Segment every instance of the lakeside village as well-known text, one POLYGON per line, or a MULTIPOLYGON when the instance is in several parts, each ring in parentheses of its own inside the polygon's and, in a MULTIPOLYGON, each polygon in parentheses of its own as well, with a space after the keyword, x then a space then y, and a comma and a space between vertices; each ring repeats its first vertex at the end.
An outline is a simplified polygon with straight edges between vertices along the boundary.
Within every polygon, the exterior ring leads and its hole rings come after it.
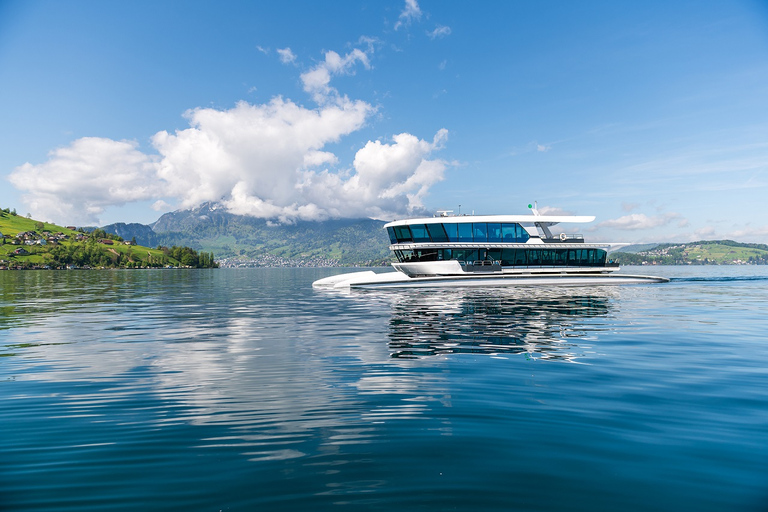
POLYGON ((88 230, 71 226, 63 227, 18 216, 12 211, 0 209, 0 270, 85 269, 118 269, 181 268, 218 268, 212 253, 198 252, 188 247, 159 247, 153 249, 137 245, 135 238, 129 241, 100 229, 88 230), (8 233, 9 228, 24 229, 13 234, 8 233))

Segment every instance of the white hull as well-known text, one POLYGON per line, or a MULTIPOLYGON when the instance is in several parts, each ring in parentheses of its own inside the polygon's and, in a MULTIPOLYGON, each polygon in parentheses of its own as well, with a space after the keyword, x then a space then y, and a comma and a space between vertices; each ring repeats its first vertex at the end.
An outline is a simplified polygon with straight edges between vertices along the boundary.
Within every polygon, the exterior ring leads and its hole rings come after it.
POLYGON ((553 273, 545 274, 522 274, 518 273, 457 275, 449 276, 410 277, 400 272, 377 273, 369 271, 337 275, 313 282, 313 287, 322 288, 383 288, 478 287, 539 286, 543 285, 558 286, 581 286, 635 284, 669 282, 667 278, 660 277, 619 274, 553 273))

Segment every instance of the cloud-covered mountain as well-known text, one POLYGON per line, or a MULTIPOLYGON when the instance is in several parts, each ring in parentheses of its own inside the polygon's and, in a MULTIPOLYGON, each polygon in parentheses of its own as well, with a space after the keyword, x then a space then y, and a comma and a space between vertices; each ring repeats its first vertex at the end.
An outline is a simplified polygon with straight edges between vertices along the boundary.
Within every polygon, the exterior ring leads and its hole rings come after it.
POLYGON ((195 208, 167 213, 150 225, 117 223, 102 227, 105 231, 117 234, 126 239, 135 238, 139 244, 152 247, 159 245, 184 245, 214 253, 217 259, 226 258, 261 259, 267 256, 274 256, 289 260, 310 259, 334 260, 341 264, 361 264, 386 261, 389 255, 387 234, 383 229, 384 222, 366 218, 338 219, 319 221, 298 221, 292 224, 282 224, 250 216, 232 214, 220 203, 207 202, 195 208))

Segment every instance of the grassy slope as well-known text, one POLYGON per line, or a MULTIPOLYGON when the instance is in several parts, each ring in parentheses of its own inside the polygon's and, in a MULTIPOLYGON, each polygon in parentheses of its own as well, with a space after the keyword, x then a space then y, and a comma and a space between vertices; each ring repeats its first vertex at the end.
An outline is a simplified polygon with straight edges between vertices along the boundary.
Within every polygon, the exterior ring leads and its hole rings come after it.
MULTIPOLYGON (((26 231, 49 231, 53 233, 63 232, 73 238, 78 232, 59 225, 43 223, 43 229, 38 229, 38 221, 20 216, 16 216, 0 211, 0 231, 6 238, 15 237, 18 233, 26 231)), ((50 246, 38 246, 12 245, 7 243, 0 246, 0 259, 19 263, 26 262, 38 265, 47 263, 45 255, 48 251, 50 246), (32 254, 26 255, 12 255, 13 251, 21 246, 32 254)), ((109 253, 116 252, 123 254, 131 253, 134 261, 145 261, 150 257, 160 260, 164 255, 162 251, 140 246, 128 246, 116 241, 113 246, 103 245, 98 246, 104 251, 109 253)), ((62 245, 83 244, 87 243, 70 240, 62 243, 62 245)), ((168 258, 169 264, 178 265, 176 260, 168 258)))
POLYGON ((714 243, 716 244, 698 245, 688 245, 683 253, 689 260, 702 260, 707 259, 711 262, 715 262, 719 264, 725 264, 732 263, 737 260, 748 261, 750 257, 757 259, 760 258, 764 259, 768 257, 768 251, 757 248, 745 247, 737 247, 714 243))
POLYGON ((749 262, 751 257, 754 262, 768 262, 768 247, 758 244, 744 244, 728 241, 707 241, 684 244, 662 244, 651 250, 634 254, 622 253, 612 253, 613 257, 624 264, 639 263, 644 261, 668 264, 695 263, 724 264, 734 264, 738 262, 749 262))

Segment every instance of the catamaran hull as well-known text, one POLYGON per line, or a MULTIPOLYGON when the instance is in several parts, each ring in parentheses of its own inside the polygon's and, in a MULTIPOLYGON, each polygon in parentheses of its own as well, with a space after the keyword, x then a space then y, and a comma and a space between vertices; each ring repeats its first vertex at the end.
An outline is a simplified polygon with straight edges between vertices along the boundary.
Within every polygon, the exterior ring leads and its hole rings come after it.
POLYGON ((334 276, 316 281, 312 285, 318 288, 328 287, 333 288, 389 288, 474 287, 542 286, 582 286, 663 283, 670 280, 662 277, 621 274, 502 274, 485 274, 446 276, 410 277, 399 272, 376 273, 369 271, 334 276))

